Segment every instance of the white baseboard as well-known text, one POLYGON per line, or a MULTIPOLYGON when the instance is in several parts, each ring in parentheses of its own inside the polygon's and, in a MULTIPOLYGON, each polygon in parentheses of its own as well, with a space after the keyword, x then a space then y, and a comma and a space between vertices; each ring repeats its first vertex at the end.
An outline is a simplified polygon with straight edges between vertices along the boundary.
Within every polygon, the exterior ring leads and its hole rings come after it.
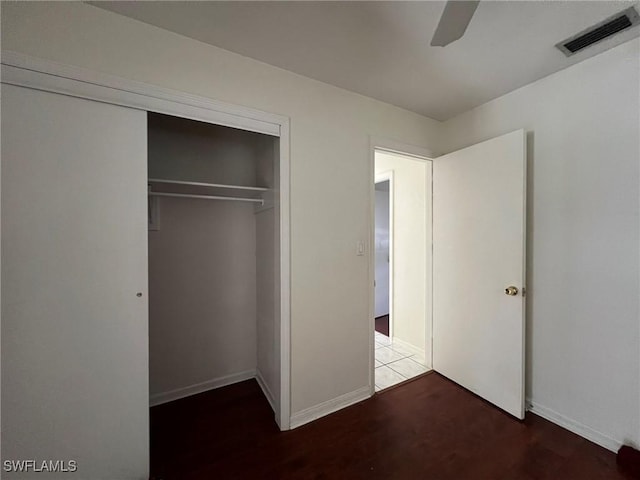
POLYGON ((155 406, 207 391, 256 377, 256 370, 247 370, 238 373, 220 377, 196 384, 185 387, 151 395, 149 400, 150 406, 155 406))
POLYGON ((527 398, 528 411, 562 427, 582 437, 615 453, 622 446, 622 442, 614 439, 579 422, 571 419, 549 408, 543 406, 527 398))
POLYGON ((346 407, 367 399, 371 397, 371 391, 370 386, 366 386, 359 389, 342 395, 338 397, 308 408, 294 414, 291 417, 290 427, 293 429, 346 407))
POLYGON ((273 411, 277 414, 275 406, 276 405, 275 400, 273 394, 269 388, 259 368, 256 372, 256 380, 258 384, 262 390, 271 407, 273 411))

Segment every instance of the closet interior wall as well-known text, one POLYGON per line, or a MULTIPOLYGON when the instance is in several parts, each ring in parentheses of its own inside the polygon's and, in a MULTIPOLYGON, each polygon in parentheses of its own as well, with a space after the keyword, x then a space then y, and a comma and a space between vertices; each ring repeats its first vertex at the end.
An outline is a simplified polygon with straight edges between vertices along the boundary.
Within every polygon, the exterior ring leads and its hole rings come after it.
POLYGON ((277 200, 277 160, 278 138, 242 130, 157 114, 148 113, 148 149, 150 189, 154 192, 264 198, 264 206, 250 202, 162 196, 150 197, 157 208, 157 224, 149 228, 149 268, 150 404, 154 405, 252 377, 257 375, 274 410, 279 399, 272 394, 279 392, 278 340, 279 274, 277 270, 279 245, 277 213, 273 207, 277 200), (265 192, 154 183, 150 179, 158 179, 269 188, 265 192))

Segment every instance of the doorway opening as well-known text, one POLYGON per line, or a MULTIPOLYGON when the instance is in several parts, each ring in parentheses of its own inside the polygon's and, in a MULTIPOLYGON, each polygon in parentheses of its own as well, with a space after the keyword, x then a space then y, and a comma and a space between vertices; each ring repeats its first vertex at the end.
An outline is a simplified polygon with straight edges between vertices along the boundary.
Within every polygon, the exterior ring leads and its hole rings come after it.
POLYGON ((430 329, 431 291, 431 163, 428 159, 376 148, 374 152, 374 258, 373 262, 374 280, 374 318, 373 333, 374 347, 373 380, 376 392, 380 391, 427 372, 431 365, 431 333, 430 329))
POLYGON ((385 172, 393 172, 390 217, 393 225, 390 229, 390 337, 375 331, 375 254, 370 259, 370 394, 404 381, 402 369, 411 360, 424 360, 423 369, 433 369, 519 419, 525 416, 525 302, 527 147, 525 130, 517 130, 437 157, 422 149, 378 139, 371 141, 370 174, 370 243, 375 246, 375 178, 385 172), (411 166, 422 166, 407 174, 411 166), (416 328, 404 324, 408 319, 416 328), (408 218, 415 210, 420 213, 408 218))
POLYGON ((374 231, 375 237, 375 278, 374 282, 375 294, 375 333, 391 338, 390 279, 391 270, 390 241, 390 230, 391 218, 390 213, 391 187, 393 171, 377 176, 376 175, 375 192, 375 227, 374 231))

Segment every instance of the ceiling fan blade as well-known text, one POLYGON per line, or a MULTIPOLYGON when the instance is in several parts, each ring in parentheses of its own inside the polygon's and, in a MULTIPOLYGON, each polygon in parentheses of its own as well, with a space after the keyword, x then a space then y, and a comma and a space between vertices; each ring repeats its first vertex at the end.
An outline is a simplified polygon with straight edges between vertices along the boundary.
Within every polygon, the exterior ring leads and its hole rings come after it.
POLYGON ((449 0, 446 4, 442 15, 431 42, 431 46, 445 46, 461 38, 464 34, 479 4, 479 0, 474 0, 470 1, 464 0, 449 0))

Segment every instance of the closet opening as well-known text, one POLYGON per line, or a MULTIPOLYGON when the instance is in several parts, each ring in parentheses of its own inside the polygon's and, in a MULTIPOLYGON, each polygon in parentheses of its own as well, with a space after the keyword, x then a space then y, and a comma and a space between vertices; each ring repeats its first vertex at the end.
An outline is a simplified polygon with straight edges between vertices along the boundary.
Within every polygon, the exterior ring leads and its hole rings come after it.
POLYGON ((233 408, 229 405, 207 405, 204 392, 243 381, 257 382, 279 424, 281 380, 280 351, 280 290, 279 137, 192 120, 148 112, 148 188, 149 210, 148 241, 149 273, 149 379, 152 473, 160 471, 168 453, 154 439, 158 431, 177 428, 186 441, 192 433, 205 443, 207 435, 216 436, 216 425, 205 425, 208 417, 199 415, 198 410, 233 408), (165 415, 174 402, 195 401, 194 417, 176 419, 176 425, 159 424, 171 416, 165 415))

